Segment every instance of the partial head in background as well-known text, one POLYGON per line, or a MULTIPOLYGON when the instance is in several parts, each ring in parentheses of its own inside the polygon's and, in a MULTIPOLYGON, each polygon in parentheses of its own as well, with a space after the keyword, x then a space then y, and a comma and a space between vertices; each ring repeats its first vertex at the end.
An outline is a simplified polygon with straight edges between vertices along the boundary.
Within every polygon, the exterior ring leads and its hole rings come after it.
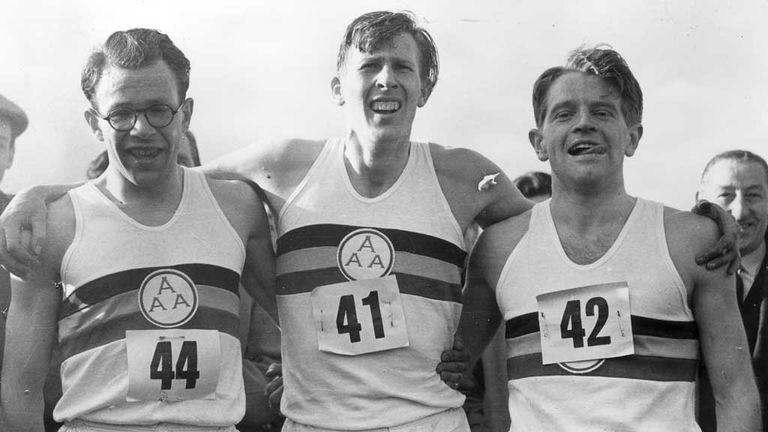
POLYGON ((551 183, 551 177, 548 173, 537 171, 530 171, 514 179, 513 182, 517 188, 523 195, 525 197, 537 203, 545 200, 551 197, 552 192, 551 183))
POLYGON ((438 78, 438 61, 437 52, 433 39, 426 30, 418 26, 413 16, 409 13, 381 11, 367 13, 354 20, 347 28, 341 43, 337 59, 337 73, 331 82, 332 97, 336 103, 344 108, 349 129, 356 135, 370 141, 408 141, 417 108, 425 105, 438 78))
POLYGON ((732 150, 718 154, 707 163, 702 174, 697 199, 705 199, 718 204, 731 213, 739 225, 739 248, 743 257, 755 251, 765 239, 766 231, 768 224, 768 166, 763 158, 751 152, 744 150, 732 150))
POLYGON ((0 94, 0 182, 6 170, 11 167, 15 153, 15 142, 19 135, 25 131, 28 125, 28 119, 24 111, 16 104, 0 94))
POLYGON ((153 29, 133 29, 113 33, 89 58, 81 77, 82 90, 93 106, 85 112, 85 116, 96 138, 106 144, 110 165, 125 179, 136 186, 151 186, 161 179, 168 179, 167 175, 175 169, 180 144, 189 125, 193 107, 193 99, 185 99, 189 83, 190 64, 186 57, 167 35, 153 29))

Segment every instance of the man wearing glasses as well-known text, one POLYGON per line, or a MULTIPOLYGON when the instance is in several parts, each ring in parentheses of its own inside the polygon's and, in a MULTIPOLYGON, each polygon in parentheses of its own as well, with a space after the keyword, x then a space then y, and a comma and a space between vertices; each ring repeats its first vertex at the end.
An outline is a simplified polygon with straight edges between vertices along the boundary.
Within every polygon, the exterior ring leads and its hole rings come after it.
POLYGON ((14 287, 9 315, 2 389, 2 431, 43 431, 43 385, 57 333, 61 356, 62 396, 54 410, 54 419, 65 423, 62 431, 234 431, 245 410, 238 313, 238 283, 271 291, 274 283, 274 259, 264 206, 253 190, 244 183, 214 180, 176 164, 180 143, 192 116, 193 100, 185 97, 189 81, 189 62, 167 36, 154 30, 136 29, 112 34, 101 48, 91 55, 82 75, 82 88, 91 105, 84 115, 96 138, 106 144, 110 164, 102 177, 73 190, 49 206, 48 234, 39 265, 30 272, 25 285, 14 287))

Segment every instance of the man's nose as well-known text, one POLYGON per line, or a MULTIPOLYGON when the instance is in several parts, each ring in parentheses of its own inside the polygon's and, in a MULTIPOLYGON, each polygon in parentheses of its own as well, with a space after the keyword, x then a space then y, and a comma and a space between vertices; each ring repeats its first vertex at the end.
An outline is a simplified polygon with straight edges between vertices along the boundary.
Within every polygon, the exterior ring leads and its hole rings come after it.
POLYGON ((594 123, 594 120, 591 115, 587 110, 582 109, 577 112, 576 117, 576 122, 573 128, 574 132, 584 132, 593 131, 597 129, 594 123))
POLYGON ((146 112, 140 112, 137 116, 134 126, 130 131, 132 135, 141 136, 146 136, 154 134, 156 132, 156 128, 150 124, 147 118, 146 112))
POLYGON ((729 205, 727 209, 729 212, 737 221, 743 218, 746 214, 748 209, 741 194, 737 194, 733 201, 729 205))
POLYGON ((386 89, 387 88, 397 88, 397 82, 394 76, 391 66, 387 65, 383 65, 376 77, 376 84, 378 88, 386 89))

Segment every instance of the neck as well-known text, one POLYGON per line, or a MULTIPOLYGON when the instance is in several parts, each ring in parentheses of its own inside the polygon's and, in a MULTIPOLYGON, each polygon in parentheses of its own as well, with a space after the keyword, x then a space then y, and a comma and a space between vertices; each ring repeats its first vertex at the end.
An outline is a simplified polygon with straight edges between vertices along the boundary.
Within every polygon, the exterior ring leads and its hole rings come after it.
POLYGON ((181 166, 175 166, 172 173, 154 181, 149 186, 136 184, 128 180, 116 169, 112 170, 108 168, 106 175, 97 180, 96 184, 115 204, 129 216, 138 222, 147 225, 162 225, 172 217, 180 202, 183 190, 183 172, 181 166))
POLYGON ((581 233, 585 234, 602 231, 605 226, 620 221, 622 225, 634 207, 635 199, 626 193, 622 187, 600 192, 586 190, 570 191, 562 186, 553 178, 553 192, 550 207, 553 218, 558 225, 565 224, 575 233, 581 233))
POLYGON ((395 183, 403 171, 409 158, 410 150, 410 142, 409 137, 395 139, 365 140, 350 130, 345 142, 344 156, 347 173, 355 189, 362 195, 368 197, 374 197, 384 192, 395 183))

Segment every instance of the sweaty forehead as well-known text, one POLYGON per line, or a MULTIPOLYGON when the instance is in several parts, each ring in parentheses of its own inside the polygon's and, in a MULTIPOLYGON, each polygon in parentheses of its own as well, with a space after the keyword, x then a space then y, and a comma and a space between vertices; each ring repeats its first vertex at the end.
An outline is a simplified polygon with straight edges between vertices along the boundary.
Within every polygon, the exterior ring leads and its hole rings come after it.
POLYGON ((393 55, 418 60, 420 53, 418 45, 412 35, 406 32, 403 32, 393 36, 376 40, 368 39, 363 39, 351 47, 350 53, 354 52, 361 56, 393 55))

